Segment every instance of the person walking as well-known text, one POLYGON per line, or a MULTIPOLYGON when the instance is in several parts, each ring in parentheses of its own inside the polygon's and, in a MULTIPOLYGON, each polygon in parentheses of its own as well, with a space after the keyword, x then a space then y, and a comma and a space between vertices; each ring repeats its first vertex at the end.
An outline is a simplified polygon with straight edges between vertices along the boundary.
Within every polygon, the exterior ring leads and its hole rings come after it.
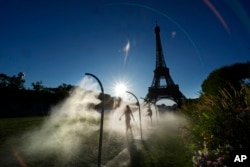
POLYGON ((129 128, 131 131, 131 127, 130 123, 131 117, 134 119, 132 112, 129 106, 130 105, 126 105, 125 109, 123 113, 120 117, 119 119, 120 121, 123 115, 125 116, 125 117, 126 132, 127 132, 129 128))
POLYGON ((149 107, 147 111, 147 116, 149 116, 151 123, 151 127, 152 125, 152 111, 150 107, 149 107))

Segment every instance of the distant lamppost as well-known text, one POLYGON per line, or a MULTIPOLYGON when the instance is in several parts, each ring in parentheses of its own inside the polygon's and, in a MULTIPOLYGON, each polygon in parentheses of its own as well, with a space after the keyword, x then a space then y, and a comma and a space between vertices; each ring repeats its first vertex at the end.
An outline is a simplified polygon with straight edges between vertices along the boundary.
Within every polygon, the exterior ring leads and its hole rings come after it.
POLYGON ((102 105, 101 116, 100 131, 99 141, 98 156, 98 167, 102 166, 101 165, 101 160, 102 144, 103 128, 104 111, 104 90, 102 85, 99 79, 94 75, 89 73, 85 73, 85 75, 88 75, 94 77, 98 82, 101 88, 102 98, 102 105))
POLYGON ((140 104, 138 99, 132 92, 126 91, 126 93, 128 93, 132 95, 134 97, 136 97, 134 98, 138 101, 137 102, 139 109, 139 117, 140 123, 140 127, 141 141, 143 139, 142 134, 142 130, 141 121, 141 117, 140 104))

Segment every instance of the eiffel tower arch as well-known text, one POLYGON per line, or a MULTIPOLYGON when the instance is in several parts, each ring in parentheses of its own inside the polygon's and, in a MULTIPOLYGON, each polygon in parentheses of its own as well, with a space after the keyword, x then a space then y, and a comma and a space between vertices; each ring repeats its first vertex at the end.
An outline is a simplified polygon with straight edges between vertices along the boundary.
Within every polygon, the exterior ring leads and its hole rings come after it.
POLYGON ((169 69, 166 65, 163 53, 160 36, 160 28, 157 24, 155 28, 156 46, 156 64, 154 72, 154 77, 152 82, 151 87, 148 88, 148 92, 145 99, 148 102, 154 103, 155 104, 158 100, 165 99, 170 99, 176 102, 177 106, 180 106, 183 99, 185 99, 185 96, 180 92, 179 87, 177 84, 176 85, 170 75, 169 69))

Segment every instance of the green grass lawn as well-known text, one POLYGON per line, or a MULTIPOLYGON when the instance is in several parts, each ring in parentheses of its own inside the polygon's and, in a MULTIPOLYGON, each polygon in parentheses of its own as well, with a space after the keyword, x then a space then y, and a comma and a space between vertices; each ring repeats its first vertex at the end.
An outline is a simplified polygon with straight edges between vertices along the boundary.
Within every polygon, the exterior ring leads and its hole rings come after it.
MULTIPOLYGON (((58 136, 58 142, 54 142, 53 146, 60 149, 47 152, 48 147, 42 142, 37 142, 41 144, 37 148, 37 152, 27 154, 26 150, 22 149, 30 145, 31 145, 29 138, 25 137, 25 134, 37 135, 43 124, 50 118, 48 117, 27 117, 25 118, 10 118, 0 119, 0 166, 5 166, 20 167, 20 157, 28 167, 42 167, 46 166, 55 167, 67 166, 72 167, 78 166, 89 167, 96 166, 98 153, 99 130, 91 131, 91 134, 79 133, 77 137, 70 138, 74 142, 80 139, 80 141, 77 149, 67 150, 68 139, 62 139, 58 136), (67 156, 62 156, 62 150, 66 151, 70 154, 74 155, 67 159, 67 156), (42 144, 44 144, 44 150, 42 150, 42 144)), ((102 164, 104 165, 116 158, 122 150, 128 147, 128 153, 131 157, 131 167, 138 167, 142 166, 144 167, 159 166, 163 167, 168 166, 192 166, 192 153, 186 146, 179 135, 176 128, 159 126, 154 129, 148 129, 149 133, 146 138, 142 140, 138 139, 128 139, 125 135, 125 133, 117 133, 104 130, 102 152, 102 164), (168 133, 172 131, 174 133, 168 133)), ((34 139, 48 142, 48 138, 54 140, 53 135, 58 135, 52 129, 47 134, 34 139)), ((62 122, 62 124, 69 124, 70 127, 75 124, 85 124, 82 119, 62 122)), ((58 128, 64 125, 57 125, 54 130, 58 128)), ((144 132, 148 131, 144 128, 144 132)))
POLYGON ((47 117, 26 117, 22 118, 1 118, 0 121, 0 166, 21 166, 15 158, 14 151, 15 147, 19 144, 19 139, 22 135, 23 134, 40 126, 42 123, 47 117))
POLYGON ((0 121, 0 144, 2 144, 7 138, 18 136, 26 132, 35 128, 39 127, 42 123, 47 117, 24 117, 20 118, 1 118, 0 121))
MULTIPOLYGON (((0 118, 0 167, 9 166, 20 166, 20 162, 15 154, 17 153, 29 167, 32 166, 36 167, 51 166, 95 166, 97 163, 98 150, 99 130, 95 131, 91 135, 79 136, 83 139, 79 146, 83 149, 71 150, 74 155, 70 160, 61 159, 60 155, 62 153, 54 151, 49 153, 45 153, 41 152, 33 154, 28 154, 22 148, 24 144, 29 145, 25 140, 28 137, 24 137, 28 133, 37 134, 32 132, 39 131, 43 124, 49 117, 27 117, 23 118, 0 118)), ((103 137, 103 147, 102 164, 106 163, 117 155, 120 151, 126 147, 125 144, 126 142, 123 137, 115 134, 110 135, 109 132, 104 132, 103 137)), ((57 146, 61 147, 65 147, 63 144, 63 140, 58 139, 57 146)), ((42 140, 47 138, 48 136, 45 135, 40 138, 42 140)), ((79 122, 82 123, 82 119, 79 119, 79 122)), ((68 124, 75 124, 72 121, 68 124)), ((29 142, 29 140, 26 141, 29 142)))

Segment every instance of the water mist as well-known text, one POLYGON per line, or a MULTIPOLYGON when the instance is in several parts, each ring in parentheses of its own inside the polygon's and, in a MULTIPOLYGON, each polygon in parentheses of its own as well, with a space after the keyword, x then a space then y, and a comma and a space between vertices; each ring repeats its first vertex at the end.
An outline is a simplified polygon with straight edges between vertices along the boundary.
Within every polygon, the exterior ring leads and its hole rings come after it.
MULTIPOLYGON (((70 161, 74 158, 85 155, 79 155, 78 156, 79 152, 84 152, 84 147, 82 147, 83 143, 95 133, 99 131, 99 126, 100 114, 92 107, 96 105, 101 101, 97 98, 100 93, 95 93, 98 91, 86 91, 89 90, 97 90, 97 85, 91 81, 88 77, 84 77, 80 83, 78 87, 73 90, 70 96, 59 104, 51 108, 50 114, 49 116, 40 127, 34 130, 23 135, 21 139, 21 144, 18 150, 26 157, 31 161, 39 159, 44 159, 48 158, 52 155, 57 158, 61 165, 64 162, 70 161)), ((96 140, 95 146, 99 143, 96 140)))

